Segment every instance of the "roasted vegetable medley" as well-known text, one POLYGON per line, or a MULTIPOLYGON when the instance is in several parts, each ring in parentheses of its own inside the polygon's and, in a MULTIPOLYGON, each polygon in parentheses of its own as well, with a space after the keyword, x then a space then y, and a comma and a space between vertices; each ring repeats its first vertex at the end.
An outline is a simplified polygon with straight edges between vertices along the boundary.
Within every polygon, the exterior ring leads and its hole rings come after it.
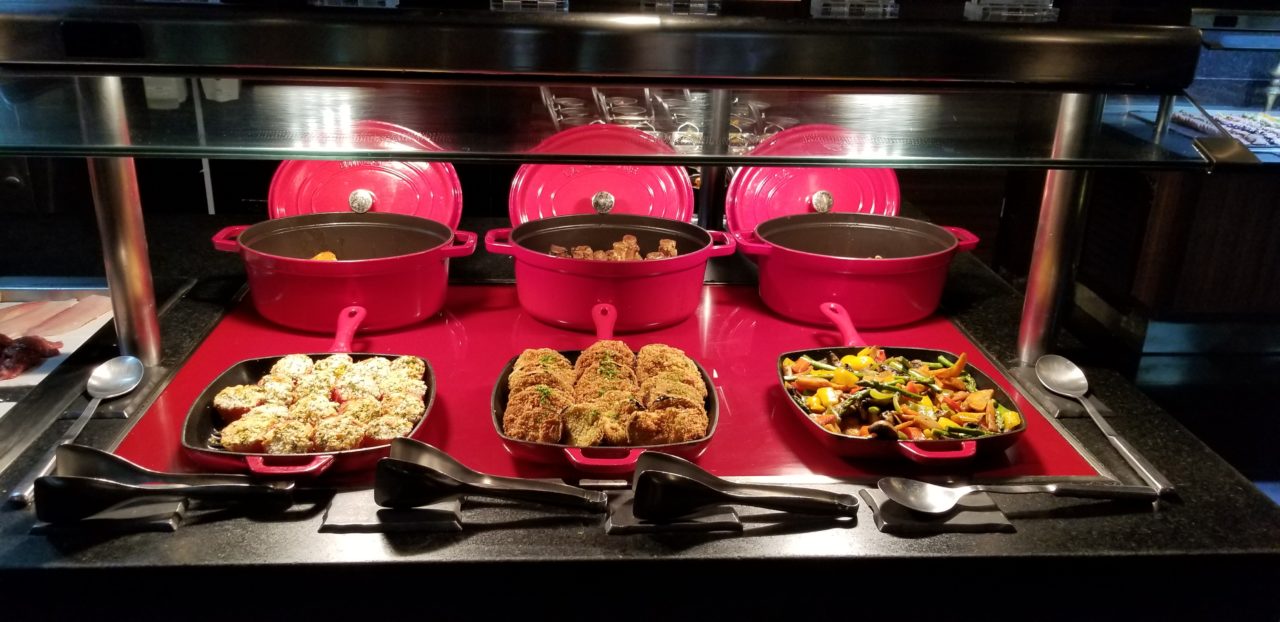
POLYGON ((829 351, 821 360, 805 355, 796 360, 782 360, 781 371, 787 392, 815 423, 834 433, 857 437, 893 440, 953 440, 981 437, 1016 430, 1023 425, 1021 414, 995 401, 992 389, 978 390, 971 374, 965 371, 967 357, 963 352, 953 361, 941 356, 935 361, 910 360, 902 356, 888 357, 883 349, 874 346, 864 348, 855 355, 839 357, 829 351))

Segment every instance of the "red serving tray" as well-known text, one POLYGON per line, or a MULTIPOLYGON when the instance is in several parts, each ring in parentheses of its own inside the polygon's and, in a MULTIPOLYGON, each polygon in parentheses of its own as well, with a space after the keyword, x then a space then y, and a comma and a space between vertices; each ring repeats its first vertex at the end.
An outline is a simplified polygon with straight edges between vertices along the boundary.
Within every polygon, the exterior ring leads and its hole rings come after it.
MULTIPOLYGON (((872 344, 934 348, 969 353, 970 360, 1013 396, 1028 425, 1022 440, 1002 455, 943 467, 926 467, 903 460, 873 461, 841 458, 829 452, 802 427, 811 424, 794 415, 773 368, 780 352, 840 344, 836 331, 791 323, 765 309, 752 286, 706 286, 699 312, 682 323, 661 330, 620 336, 633 350, 654 342, 680 347, 708 370, 722 398, 719 427, 699 464, 720 476, 824 476, 865 479, 883 476, 940 473, 989 478, 1036 475, 1059 476, 1099 476, 1097 471, 948 319, 935 317, 907 326, 861 333, 872 344)), ((581 349, 595 340, 591 336, 554 328, 529 317, 519 306, 513 286, 451 286, 444 311, 419 325, 391 332, 357 335, 355 351, 415 354, 429 359, 437 374, 438 390, 435 405, 417 437, 445 450, 469 467, 494 474, 527 477, 584 477, 567 466, 521 462, 509 455, 493 428, 488 398, 499 373, 510 357, 525 348, 581 349)), ((204 387, 231 365, 246 358, 324 350, 328 337, 290 332, 261 318, 244 300, 221 321, 119 445, 116 453, 145 467, 165 471, 197 471, 201 469, 182 454, 180 441, 184 416, 204 387)))

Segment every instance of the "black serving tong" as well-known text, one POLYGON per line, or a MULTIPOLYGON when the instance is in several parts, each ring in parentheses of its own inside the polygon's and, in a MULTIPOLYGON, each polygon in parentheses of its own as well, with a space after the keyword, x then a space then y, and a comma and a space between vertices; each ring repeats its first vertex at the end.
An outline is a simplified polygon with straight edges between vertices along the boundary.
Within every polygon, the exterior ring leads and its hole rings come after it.
POLYGON ((88 447, 68 444, 60 446, 57 451, 55 474, 37 479, 35 483, 36 514, 39 520, 50 523, 64 523, 85 519, 128 501, 141 498, 161 498, 193 500, 211 504, 231 505, 272 503, 281 505, 290 500, 294 482, 282 481, 259 483, 245 476, 214 474, 180 474, 151 471, 110 453, 88 447))
POLYGON ((749 506, 801 514, 839 516, 853 516, 857 513, 858 502, 855 496, 815 489, 774 485, 744 484, 730 482, 715 476, 688 461, 671 455, 650 451, 640 457, 633 480, 633 514, 638 518, 649 521, 669 521, 688 516, 707 507, 727 504, 749 506))
POLYGON ((402 509, 425 506, 455 495, 469 495, 558 506, 603 513, 607 510, 607 496, 603 492, 587 490, 565 484, 489 475, 472 470, 431 445, 407 438, 397 438, 392 441, 390 457, 378 461, 375 483, 375 501, 379 506, 402 509))

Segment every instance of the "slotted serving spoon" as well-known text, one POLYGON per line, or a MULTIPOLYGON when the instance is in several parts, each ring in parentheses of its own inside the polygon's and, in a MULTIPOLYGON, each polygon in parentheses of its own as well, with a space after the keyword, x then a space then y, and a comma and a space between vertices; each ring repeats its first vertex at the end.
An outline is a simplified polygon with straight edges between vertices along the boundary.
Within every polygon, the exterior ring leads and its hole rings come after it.
POLYGON ((900 477, 886 477, 879 480, 877 486, 888 498, 908 508, 922 512, 936 514, 946 513, 955 507, 964 496, 976 492, 1002 493, 1007 494, 1048 493, 1056 496, 1120 500, 1129 499, 1153 502, 1159 499, 1158 492, 1145 486, 1135 486, 1114 484, 1062 483, 1012 485, 971 485, 947 487, 900 477))
POLYGON ((442 451, 428 444, 406 438, 397 438, 392 443, 390 456, 379 461, 376 472, 375 501, 380 506, 394 508, 411 508, 430 504, 447 497, 461 494, 546 504, 600 512, 606 511, 608 500, 605 493, 552 482, 495 476, 472 470, 442 451))

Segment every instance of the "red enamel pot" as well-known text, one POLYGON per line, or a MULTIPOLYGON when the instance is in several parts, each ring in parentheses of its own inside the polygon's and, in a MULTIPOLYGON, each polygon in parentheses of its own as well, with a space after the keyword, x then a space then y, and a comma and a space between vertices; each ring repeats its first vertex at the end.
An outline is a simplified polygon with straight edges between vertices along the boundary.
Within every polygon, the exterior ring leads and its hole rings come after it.
POLYGON ((245 264, 252 301, 259 313, 272 322, 305 331, 326 332, 333 330, 333 318, 344 308, 357 304, 369 310, 364 327, 369 330, 386 330, 413 324, 434 314, 444 305, 449 259, 473 254, 478 236, 472 232, 452 231, 448 226, 432 220, 392 213, 342 213, 336 212, 283 217, 249 226, 226 227, 215 235, 212 242, 216 250, 239 253, 245 264), (337 254, 338 261, 319 261, 309 259, 323 250, 337 254))
MULTIPOLYGON (((803 421, 805 428, 828 450, 843 457, 864 458, 906 458, 914 462, 927 465, 944 465, 967 461, 977 456, 1003 452, 1019 440, 1027 425, 1025 417, 1017 428, 997 434, 965 440, 900 440, 896 441, 848 436, 832 432, 822 427, 810 418, 807 411, 788 394, 792 409, 803 421)), ((783 353, 777 360, 779 387, 787 393, 782 375, 782 361, 787 358, 795 360, 804 355, 822 361, 829 352, 839 357, 854 355, 868 344, 859 336, 849 314, 842 305, 827 302, 819 305, 814 311, 835 325, 840 332, 846 347, 811 349, 783 353)), ((954 362, 959 356, 955 353, 935 349, 882 346, 887 356, 903 356, 913 360, 935 361, 941 355, 954 362)), ((993 389, 993 398, 1002 404, 1014 405, 1012 398, 988 376, 975 366, 969 366, 964 369, 973 377, 975 385, 980 389, 993 389)))
POLYGON ((845 306, 857 326, 872 328, 907 324, 931 315, 938 305, 950 263, 956 252, 973 250, 980 240, 973 234, 958 227, 944 227, 908 218, 852 213, 810 213, 773 218, 759 224, 750 238, 738 242, 744 253, 758 258, 760 295, 767 306, 786 318, 812 324, 824 324, 828 320, 819 310, 822 303, 835 302, 845 306))
MULTIPOLYGON (((216 378, 191 405, 182 430, 182 446, 186 455, 201 466, 218 471, 245 471, 263 477, 317 477, 324 474, 352 473, 371 470, 381 458, 388 455, 391 444, 347 450, 287 455, 230 451, 211 442, 212 436, 225 425, 213 405, 214 396, 226 386, 252 384, 268 373, 280 357, 265 357, 242 361, 232 366, 216 378)), ((338 314, 334 341, 327 352, 308 354, 315 359, 335 353, 348 353, 357 361, 378 356, 394 358, 401 355, 380 353, 353 353, 351 345, 356 332, 367 315, 365 309, 354 305, 338 314)), ((428 388, 424 398, 425 412, 409 434, 411 438, 419 435, 430 413, 436 392, 436 382, 430 362, 423 359, 427 368, 422 379, 428 388)))
POLYGON ((523 309, 535 318, 551 325, 582 331, 595 329, 591 311, 595 304, 610 303, 621 311, 615 328, 619 333, 654 329, 678 323, 694 314, 701 299, 706 263, 712 257, 730 255, 735 251, 736 241, 722 232, 709 232, 691 224, 656 217, 621 214, 591 214, 544 218, 510 228, 487 231, 484 245, 489 252, 514 256, 517 295, 523 309), (626 261, 598 261, 550 256, 549 251, 553 244, 570 248, 580 245, 606 249, 627 234, 636 236, 642 252, 656 250, 660 239, 675 239, 679 255, 665 259, 626 261))

